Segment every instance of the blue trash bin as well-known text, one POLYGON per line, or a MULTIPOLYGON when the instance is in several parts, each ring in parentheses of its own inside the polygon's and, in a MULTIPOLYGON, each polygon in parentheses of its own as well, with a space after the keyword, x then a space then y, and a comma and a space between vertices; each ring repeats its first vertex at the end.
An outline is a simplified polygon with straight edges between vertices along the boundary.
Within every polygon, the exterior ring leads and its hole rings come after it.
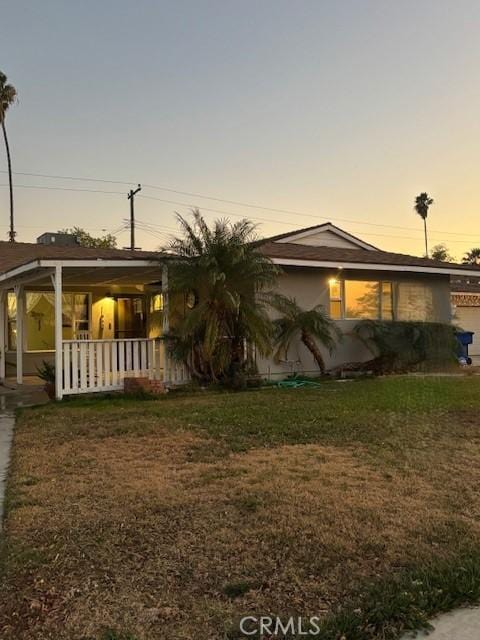
POLYGON ((458 348, 457 353, 459 358, 462 358, 466 360, 468 364, 472 363, 471 359, 468 354, 469 345, 473 343, 474 332, 468 331, 456 331, 456 336, 458 343, 458 348))

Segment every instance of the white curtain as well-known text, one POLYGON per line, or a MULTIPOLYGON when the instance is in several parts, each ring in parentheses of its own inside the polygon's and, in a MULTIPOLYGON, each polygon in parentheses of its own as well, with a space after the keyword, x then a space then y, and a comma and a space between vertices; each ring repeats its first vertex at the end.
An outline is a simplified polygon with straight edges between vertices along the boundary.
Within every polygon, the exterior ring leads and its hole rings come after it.
POLYGON ((433 297, 433 291, 430 285, 422 283, 404 283, 402 282, 397 284, 396 307, 395 319, 405 321, 435 321, 435 315, 433 297))

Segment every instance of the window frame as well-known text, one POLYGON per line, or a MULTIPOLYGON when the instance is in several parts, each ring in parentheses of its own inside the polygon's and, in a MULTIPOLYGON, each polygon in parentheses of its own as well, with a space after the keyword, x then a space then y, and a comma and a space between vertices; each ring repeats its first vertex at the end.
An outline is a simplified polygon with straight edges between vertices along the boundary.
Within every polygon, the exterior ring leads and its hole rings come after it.
POLYGON ((333 277, 329 279, 329 313, 331 318, 335 321, 339 321, 343 320, 350 321, 360 321, 363 319, 390 321, 394 321, 395 298, 394 300, 395 292, 394 282, 391 280, 366 280, 347 278, 337 278, 333 277), (379 285, 378 317, 373 318, 360 318, 350 317, 346 315, 346 292, 345 285, 347 281, 350 282, 371 282, 379 285), (383 286, 386 284, 390 285, 391 309, 391 317, 387 318, 383 318, 383 310, 384 306, 383 299, 383 286), (331 302, 340 302, 341 316, 340 318, 334 318, 331 314, 331 302), (339 287, 340 297, 331 297, 331 285, 334 280, 338 283, 339 287))
MULTIPOLYGON (((22 345, 22 353, 55 353, 55 348, 49 349, 28 349, 28 324, 26 321, 27 316, 26 303, 26 297, 28 293, 52 294, 52 291, 44 290, 26 290, 23 292, 24 298, 24 309, 22 345)), ((92 292, 84 291, 63 291, 61 295, 68 295, 72 296, 71 311, 72 331, 74 331, 76 322, 74 298, 75 295, 83 295, 87 296, 87 306, 89 331, 91 331, 92 325, 92 292)), ((17 327, 17 310, 15 316, 15 320, 8 320, 8 310, 7 308, 7 320, 6 324, 7 334, 7 340, 9 336, 8 331, 8 325, 13 321, 17 327)), ((7 353, 16 353, 18 346, 18 342, 15 349, 11 349, 9 344, 7 344, 7 353)))

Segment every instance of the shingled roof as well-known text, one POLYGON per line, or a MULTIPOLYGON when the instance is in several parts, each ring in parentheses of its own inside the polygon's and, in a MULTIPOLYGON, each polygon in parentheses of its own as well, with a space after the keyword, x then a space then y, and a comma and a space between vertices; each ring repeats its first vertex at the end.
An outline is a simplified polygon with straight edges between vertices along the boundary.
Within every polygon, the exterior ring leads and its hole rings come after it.
POLYGON ((0 273, 4 273, 18 267, 36 260, 49 259, 66 261, 71 260, 96 260, 100 259, 113 260, 133 260, 158 259, 164 255, 158 252, 134 251, 118 249, 96 248, 90 248, 78 246, 43 245, 45 244, 10 242, 0 241, 0 273))
POLYGON ((451 288, 452 292, 471 293, 480 293, 480 273, 478 278, 465 278, 457 279, 459 278, 452 279, 451 284, 451 288))
POLYGON ((418 267, 427 267, 449 271, 476 271, 480 274, 480 267, 446 262, 402 254, 382 251, 364 251, 353 249, 322 246, 310 246, 292 243, 281 243, 268 241, 257 247, 263 254, 275 260, 301 261, 322 262, 331 262, 333 266, 344 263, 376 265, 389 265, 403 267, 412 267, 413 272, 418 267))

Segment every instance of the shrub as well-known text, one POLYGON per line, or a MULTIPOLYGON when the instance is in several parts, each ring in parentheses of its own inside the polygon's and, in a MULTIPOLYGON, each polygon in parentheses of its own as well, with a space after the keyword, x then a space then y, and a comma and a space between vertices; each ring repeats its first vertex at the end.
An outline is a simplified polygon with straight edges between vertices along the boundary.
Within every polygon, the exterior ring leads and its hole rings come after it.
POLYGON ((428 322, 421 322, 362 320, 353 328, 353 333, 371 352, 374 356, 374 361, 382 372, 393 371, 402 371, 426 368, 444 367, 456 363, 456 356, 457 344, 454 327, 448 324, 428 322))
POLYGON ((43 359, 41 367, 37 367, 37 373, 38 377, 47 383, 55 383, 55 365, 43 359))

